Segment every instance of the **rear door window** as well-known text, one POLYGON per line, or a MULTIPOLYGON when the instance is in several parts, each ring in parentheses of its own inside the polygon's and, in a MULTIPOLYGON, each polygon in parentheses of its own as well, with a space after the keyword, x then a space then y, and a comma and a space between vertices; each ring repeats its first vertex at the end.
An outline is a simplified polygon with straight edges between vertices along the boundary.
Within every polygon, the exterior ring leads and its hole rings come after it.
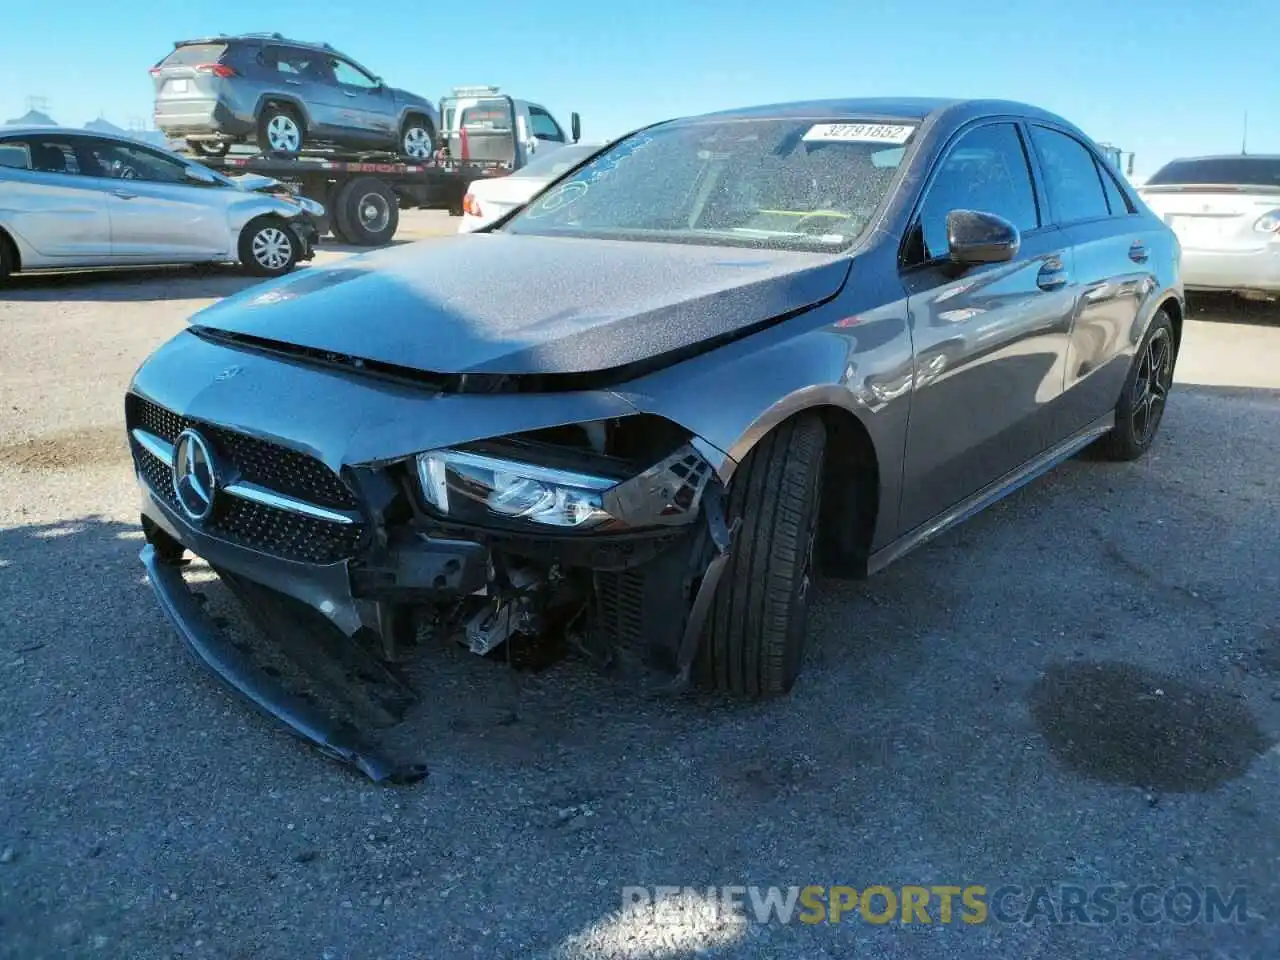
POLYGON ((1037 125, 1031 127, 1031 137, 1041 162, 1049 201, 1055 221, 1060 224, 1065 224, 1108 216, 1110 212, 1099 169, 1091 152, 1078 140, 1061 132, 1037 125))
POLYGON ((1258 186, 1280 188, 1280 158, 1239 156, 1229 157, 1177 160, 1168 163, 1149 178, 1146 185, 1191 185, 1258 186))
POLYGON ((31 169, 31 160, 30 149, 24 141, 9 141, 0 143, 0 167, 29 170, 31 169))
POLYGON ((202 64, 218 63, 227 49, 227 45, 219 43, 203 43, 201 44, 188 44, 178 47, 161 62, 161 66, 196 66, 202 64))
POLYGON ((29 154, 30 169, 37 172, 60 174, 77 175, 81 173, 81 168, 71 142, 67 138, 34 136, 27 139, 29 154))
POLYGON ((1017 127, 1011 123, 996 123, 979 127, 964 134, 949 151, 926 195, 920 218, 926 259, 931 260, 946 257, 949 249, 946 219, 950 211, 963 209, 994 214, 1007 220, 1021 231, 1034 230, 1040 223, 1036 199, 1026 153, 1017 127))
POLYGON ((313 52, 295 48, 271 46, 264 49, 259 58, 262 65, 281 74, 286 78, 320 79, 324 72, 316 67, 321 56, 313 52))
POLYGON ((1104 164, 1099 164, 1100 173, 1103 184, 1110 213, 1114 216, 1125 216, 1134 212, 1123 192, 1116 181, 1115 177, 1104 164))

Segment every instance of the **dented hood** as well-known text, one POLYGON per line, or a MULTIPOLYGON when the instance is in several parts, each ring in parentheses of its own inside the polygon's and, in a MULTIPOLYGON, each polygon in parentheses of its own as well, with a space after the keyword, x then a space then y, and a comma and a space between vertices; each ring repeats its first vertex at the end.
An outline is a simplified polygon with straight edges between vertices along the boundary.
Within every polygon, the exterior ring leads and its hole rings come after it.
POLYGON ((497 233, 465 235, 390 248, 321 267, 309 267, 273 284, 250 288, 193 316, 192 325, 316 351, 324 351, 439 374, 566 374, 602 371, 666 357, 677 360, 704 345, 713 345, 829 299, 839 291, 849 270, 848 260, 830 255, 662 243, 552 238, 497 233))

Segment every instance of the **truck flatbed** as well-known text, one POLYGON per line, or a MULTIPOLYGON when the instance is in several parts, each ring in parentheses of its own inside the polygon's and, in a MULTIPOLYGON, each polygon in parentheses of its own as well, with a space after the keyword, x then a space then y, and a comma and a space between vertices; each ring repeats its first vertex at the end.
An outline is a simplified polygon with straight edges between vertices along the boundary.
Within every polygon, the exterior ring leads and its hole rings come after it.
POLYGON ((320 226, 341 241, 364 246, 379 246, 391 242, 397 228, 400 208, 447 209, 454 215, 461 215, 463 198, 471 181, 511 173, 511 163, 477 160, 457 161, 441 150, 427 162, 406 162, 390 154, 368 153, 355 154, 331 153, 295 156, 257 153, 230 153, 222 157, 191 155, 192 160, 230 176, 249 173, 278 179, 294 191, 325 206, 328 220, 320 226))

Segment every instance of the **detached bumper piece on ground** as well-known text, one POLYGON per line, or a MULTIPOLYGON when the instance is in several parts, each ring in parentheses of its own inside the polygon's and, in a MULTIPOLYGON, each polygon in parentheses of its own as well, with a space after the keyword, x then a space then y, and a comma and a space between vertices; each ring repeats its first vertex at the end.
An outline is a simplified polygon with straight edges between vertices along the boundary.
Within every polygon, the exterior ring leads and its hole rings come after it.
MULTIPOLYGON (((126 410, 135 462, 144 493, 142 559, 162 608, 194 653, 216 676, 329 756, 354 766, 376 783, 409 784, 427 775, 420 756, 403 757, 380 742, 420 699, 398 671, 420 642, 434 638, 462 642, 474 653, 527 662, 564 654, 571 646, 663 695, 679 694, 690 682, 698 640, 730 548, 721 489, 709 466, 687 445, 577 505, 561 503, 558 508, 631 519, 642 532, 590 536, 531 536, 446 526, 421 514, 407 485, 417 473, 440 482, 435 498, 475 493, 496 457, 480 453, 353 471, 354 490, 318 460, 258 438, 184 418, 132 394, 126 410), (183 576, 189 552, 203 558, 249 615, 251 631, 234 629, 206 609, 209 600, 183 576)), ((560 468, 543 478, 586 484, 591 477, 560 468)))

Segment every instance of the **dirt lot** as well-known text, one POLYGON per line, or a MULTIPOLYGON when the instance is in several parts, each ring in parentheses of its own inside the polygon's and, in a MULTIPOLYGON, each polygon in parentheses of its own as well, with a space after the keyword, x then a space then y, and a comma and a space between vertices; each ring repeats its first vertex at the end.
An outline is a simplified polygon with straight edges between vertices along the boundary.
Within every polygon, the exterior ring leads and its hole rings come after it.
MULTIPOLYGON (((0 955, 14 957, 685 957, 695 952, 731 957, 1277 957, 1280 946, 1280 310, 1219 300, 1194 303, 1175 389, 1154 454, 1129 467, 1075 460, 866 584, 820 584, 805 674, 791 699, 749 708, 701 698, 675 703, 643 702, 575 661, 520 678, 453 648, 430 651, 423 669, 439 696, 415 719, 433 774, 422 786, 376 789, 306 750, 224 692, 193 663, 157 608, 138 562, 137 496, 123 439, 120 396, 135 365, 198 308, 250 282, 233 274, 176 270, 23 279, 0 295, 0 955), (624 885, 953 886, 1018 887, 979 925, 942 921, 934 900, 930 922, 874 924, 852 912, 840 923, 748 923, 692 912, 663 921, 621 909, 624 885), (1246 896, 1244 920, 1146 923, 1176 885, 1246 896), (1112 923, 1072 924, 1061 886, 1114 886, 1119 909, 1112 923), (1143 918, 1131 910, 1135 889, 1151 884, 1143 918)), ((452 225, 438 217, 413 217, 418 235, 452 225)))

